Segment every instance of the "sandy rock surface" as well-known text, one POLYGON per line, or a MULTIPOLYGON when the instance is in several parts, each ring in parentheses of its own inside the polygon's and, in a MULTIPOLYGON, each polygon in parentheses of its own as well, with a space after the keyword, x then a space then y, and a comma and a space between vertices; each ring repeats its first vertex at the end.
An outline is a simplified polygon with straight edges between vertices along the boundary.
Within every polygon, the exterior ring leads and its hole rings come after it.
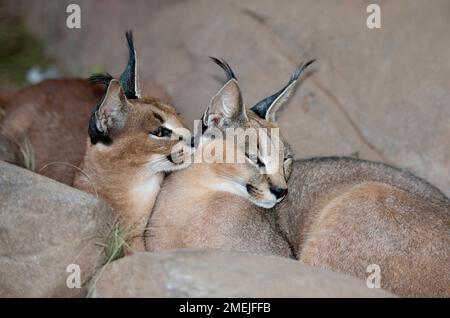
POLYGON ((138 253, 111 263, 106 268, 98 279, 93 290, 92 297, 393 297, 390 293, 380 289, 368 289, 364 281, 345 275, 303 265, 300 262, 284 258, 254 255, 234 252, 187 250, 176 250, 151 253, 138 253))
POLYGON ((84 297, 87 292, 86 285, 80 289, 69 289, 65 283, 69 275, 67 269, 70 264, 79 264, 82 283, 90 278, 105 260, 103 245, 115 218, 114 213, 108 205, 92 196, 21 168, 0 161, 0 297, 84 297))

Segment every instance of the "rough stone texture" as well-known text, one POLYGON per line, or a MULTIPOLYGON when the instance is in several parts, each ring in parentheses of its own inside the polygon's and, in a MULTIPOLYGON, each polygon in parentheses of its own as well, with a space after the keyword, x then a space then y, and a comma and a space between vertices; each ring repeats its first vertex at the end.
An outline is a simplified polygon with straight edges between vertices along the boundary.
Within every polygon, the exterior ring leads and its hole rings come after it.
POLYGON ((140 253, 110 263, 98 279, 93 290, 92 297, 393 297, 390 293, 380 289, 368 289, 364 281, 340 274, 304 265, 296 261, 283 258, 263 256, 232 252, 188 250, 177 250, 152 253, 140 253))
POLYGON ((126 54, 123 41, 123 30, 133 28, 143 78, 155 80, 165 85, 179 110, 189 123, 201 114, 223 79, 220 70, 206 59, 208 55, 225 57, 234 67, 244 93, 244 98, 249 106, 283 85, 298 62, 313 57, 320 58, 311 74, 280 117, 281 126, 299 158, 328 155, 356 155, 363 158, 387 162, 409 170, 431 182, 450 196, 450 93, 450 37, 449 0, 435 0, 430 3, 419 0, 377 1, 382 11, 382 28, 369 30, 366 26, 366 7, 372 1, 355 1, 337 2, 310 0, 286 0, 281 2, 268 0, 226 1, 193 0, 189 1, 128 1, 126 6, 120 1, 77 1, 82 7, 82 27, 79 31, 65 28, 65 7, 71 1, 19 2, 27 9, 22 11, 17 0, 9 0, 9 6, 16 12, 24 12, 28 26, 44 40, 48 51, 67 72, 85 77, 93 67, 100 65, 114 74, 118 74, 126 54))
POLYGON ((79 264, 81 271, 82 282, 93 274, 96 267, 105 261, 103 249, 99 244, 103 242, 114 219, 114 213, 105 203, 87 194, 21 168, 0 161, 0 297, 70 297, 83 296, 87 293, 86 285, 81 289, 70 289, 66 287, 66 280, 69 274, 65 271, 69 264, 79 264))

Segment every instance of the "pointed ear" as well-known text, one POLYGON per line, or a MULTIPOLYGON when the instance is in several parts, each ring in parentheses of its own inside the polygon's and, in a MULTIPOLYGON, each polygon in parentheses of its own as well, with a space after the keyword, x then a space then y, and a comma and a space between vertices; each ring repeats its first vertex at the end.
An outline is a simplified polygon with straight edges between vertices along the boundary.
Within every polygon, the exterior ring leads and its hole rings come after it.
POLYGON ((300 77, 304 70, 316 60, 312 60, 308 62, 303 64, 302 64, 295 70, 290 79, 288 83, 280 90, 274 94, 262 100, 250 109, 254 112, 260 117, 269 121, 275 122, 276 118, 276 114, 279 109, 287 102, 292 95, 296 88, 300 77))
POLYGON ((234 78, 227 82, 211 100, 209 105, 203 117, 203 124, 209 127, 213 126, 218 127, 229 127, 233 122, 240 121, 246 121, 247 117, 244 105, 243 104, 241 92, 237 82, 234 78))
POLYGON ((112 141, 111 137, 114 133, 119 131, 124 127, 127 116, 129 104, 119 81, 112 79, 109 85, 106 93, 101 103, 91 117, 89 129, 89 134, 94 145, 98 140, 108 144, 112 141))

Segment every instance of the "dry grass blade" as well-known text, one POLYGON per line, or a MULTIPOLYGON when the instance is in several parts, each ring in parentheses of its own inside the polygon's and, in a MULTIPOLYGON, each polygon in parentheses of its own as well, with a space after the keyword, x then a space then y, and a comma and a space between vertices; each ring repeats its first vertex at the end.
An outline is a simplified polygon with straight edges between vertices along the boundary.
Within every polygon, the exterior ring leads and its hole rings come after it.
POLYGON ((96 197, 99 198, 98 193, 94 183, 92 181, 87 173, 85 172, 80 168, 70 163, 66 162, 60 162, 54 161, 56 162, 51 162, 44 165, 39 171, 40 174, 43 170, 44 170, 50 166, 55 165, 63 165, 71 167, 77 170, 83 174, 87 179, 87 180, 92 187, 94 191, 96 197))
POLYGON ((126 243, 127 233, 126 229, 124 229, 120 221, 116 220, 113 224, 106 240, 106 244, 99 244, 104 247, 106 261, 101 267, 98 272, 95 276, 94 280, 90 286, 88 292, 88 297, 91 296, 96 285, 96 284, 102 275, 104 270, 108 264, 112 262, 125 256, 125 248, 129 248, 128 244, 126 243))
POLYGON ((33 146, 27 137, 25 137, 19 147, 21 153, 23 158, 23 163, 25 168, 34 172, 36 171, 36 160, 33 146))

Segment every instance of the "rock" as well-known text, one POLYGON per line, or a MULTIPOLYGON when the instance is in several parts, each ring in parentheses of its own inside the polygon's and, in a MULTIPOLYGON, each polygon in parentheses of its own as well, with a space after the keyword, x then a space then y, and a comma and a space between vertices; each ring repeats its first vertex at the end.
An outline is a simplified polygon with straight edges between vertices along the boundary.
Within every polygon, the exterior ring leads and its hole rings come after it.
POLYGON ((380 289, 368 289, 364 281, 341 274, 303 265, 299 262, 284 258, 220 251, 180 250, 150 253, 138 253, 108 264, 103 272, 99 276, 93 289, 92 297, 393 297, 390 293, 380 289))
POLYGON ((189 124, 200 117, 209 101, 224 80, 221 71, 206 59, 208 55, 222 56, 233 66, 242 88, 245 102, 249 106, 276 90, 286 82, 297 63, 308 58, 319 58, 310 75, 305 79, 300 89, 280 116, 280 126, 299 158, 333 155, 350 155, 389 163, 408 169, 437 186, 450 196, 450 113, 448 88, 450 84, 450 44, 447 0, 436 0, 431 4, 418 0, 381 2, 382 29, 367 29, 366 24, 368 3, 352 2, 344 6, 337 2, 320 2, 313 0, 286 0, 281 4, 272 0, 190 1, 129 1, 125 7, 121 1, 110 1, 106 8, 101 2, 79 1, 83 14, 83 27, 75 32, 65 27, 65 2, 46 5, 26 1, 8 0, 15 14, 18 10, 18 2, 22 4, 25 20, 32 31, 45 40, 49 53, 57 58, 60 64, 77 75, 86 76, 97 64, 116 75, 123 67, 117 61, 123 60, 127 53, 123 43, 124 30, 133 29, 139 57, 142 78, 155 80, 166 86, 176 106, 189 124), (56 18, 44 24, 48 15, 56 18), (111 24, 111 17, 117 23, 111 24))
POLYGON ((65 297, 86 296, 86 284, 80 289, 67 289, 66 280, 69 275, 66 271, 68 264, 78 264, 81 270, 81 281, 88 280, 95 272, 96 268, 105 262, 104 248, 102 247, 110 227, 114 222, 114 213, 105 203, 92 196, 21 168, 0 161, 0 297, 65 297))
POLYGON ((23 156, 20 151, 20 149, 10 138, 6 138, 5 136, 0 135, 0 160, 15 164, 19 166, 23 166, 23 156))

